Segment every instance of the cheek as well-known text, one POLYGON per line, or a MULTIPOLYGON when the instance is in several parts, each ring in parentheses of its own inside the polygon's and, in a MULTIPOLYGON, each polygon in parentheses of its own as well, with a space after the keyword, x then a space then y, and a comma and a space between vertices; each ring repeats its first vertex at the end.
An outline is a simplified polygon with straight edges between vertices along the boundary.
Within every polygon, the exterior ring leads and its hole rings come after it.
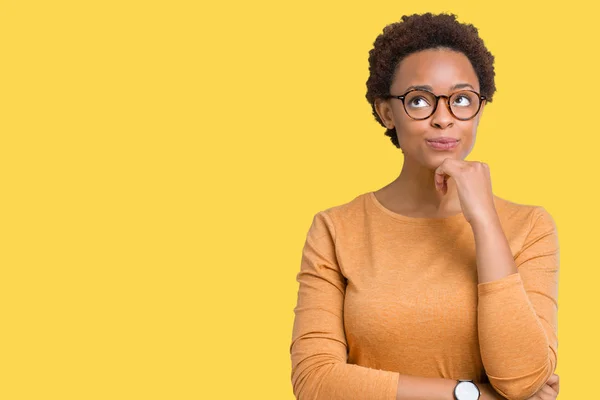
POLYGON ((471 152, 474 147, 476 139, 476 128, 477 128, 476 124, 470 124, 463 129, 461 134, 462 148, 463 156, 465 157, 471 152))
POLYGON ((411 120, 409 121, 403 120, 397 122, 396 129, 396 133, 400 146, 405 149, 417 147, 419 142, 423 140, 428 134, 427 126, 420 123, 422 121, 415 121, 411 120))
POLYGON ((409 140, 419 137, 425 138, 426 137, 431 136, 432 132, 434 132, 428 121, 429 120, 417 121, 406 117, 404 118, 400 118, 396 125, 397 127, 397 132, 399 136, 404 137, 409 140))
POLYGON ((430 124, 429 120, 418 121, 410 119, 408 120, 404 120, 398 121, 396 132, 401 147, 408 148, 417 148, 424 144, 425 138, 436 135, 435 130, 430 124))

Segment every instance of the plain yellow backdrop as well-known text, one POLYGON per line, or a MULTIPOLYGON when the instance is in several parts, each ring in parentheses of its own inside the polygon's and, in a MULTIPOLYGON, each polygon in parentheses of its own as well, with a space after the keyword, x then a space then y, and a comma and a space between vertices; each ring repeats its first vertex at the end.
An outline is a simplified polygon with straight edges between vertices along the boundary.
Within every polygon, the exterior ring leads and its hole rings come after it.
POLYGON ((599 35, 597 11, 590 1, 530 2, 432 1, 326 2, 62 1, 0 1, 0 162, 1 172, 0 266, 0 399, 293 399, 289 351, 302 247, 314 213, 390 183, 401 170, 402 156, 375 121, 365 98, 369 49, 382 28, 407 13, 452 12, 463 22, 474 23, 495 59, 497 93, 482 117, 474 150, 468 158, 490 164, 494 193, 514 202, 544 206, 556 219, 561 245, 558 372, 563 400, 597 397, 598 323, 598 177, 599 128, 597 39, 599 35))

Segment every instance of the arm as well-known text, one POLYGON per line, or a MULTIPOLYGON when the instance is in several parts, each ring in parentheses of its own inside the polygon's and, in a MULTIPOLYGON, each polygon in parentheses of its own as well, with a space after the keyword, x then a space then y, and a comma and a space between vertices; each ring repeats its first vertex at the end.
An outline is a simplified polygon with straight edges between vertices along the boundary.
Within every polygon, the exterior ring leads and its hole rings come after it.
POLYGON ((559 255, 559 245, 557 231, 553 218, 543 207, 536 207, 533 212, 531 227, 521 250, 514 259, 499 222, 490 222, 473 225, 477 255, 477 266, 480 281, 478 287, 478 323, 480 347, 482 360, 491 384, 499 393, 508 399, 526 399, 541 389, 554 371, 557 363, 557 327, 559 255))
MULTIPOLYGON (((302 254, 301 269, 297 276, 299 287, 292 339, 290 349, 292 365, 292 385, 296 398, 302 400, 343 400, 354 399, 369 400, 373 399, 392 400, 452 400, 456 380, 452 379, 417 377, 347 363, 347 345, 343 322, 343 308, 346 284, 346 280, 337 262, 335 251, 335 231, 332 221, 324 212, 315 215, 307 236, 302 254)), ((477 383, 482 393, 480 400, 494 400, 499 399, 488 385, 477 383)))
POLYGON ((349 399, 380 400, 396 400, 399 373, 374 369, 347 363, 347 345, 343 322, 343 309, 346 281, 338 265, 335 254, 335 233, 332 221, 324 212, 319 212, 315 216, 308 232, 302 254, 301 267, 297 277, 299 288, 290 350, 292 365, 292 383, 295 396, 300 400, 345 400, 349 399))

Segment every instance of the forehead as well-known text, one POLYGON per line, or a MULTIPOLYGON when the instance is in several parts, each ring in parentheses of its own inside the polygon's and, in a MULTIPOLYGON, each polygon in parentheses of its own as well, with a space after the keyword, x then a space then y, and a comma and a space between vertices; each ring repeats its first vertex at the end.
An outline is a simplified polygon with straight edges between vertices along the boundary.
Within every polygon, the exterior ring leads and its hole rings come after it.
POLYGON ((470 83, 476 91, 479 91, 479 84, 477 76, 473 67, 469 59, 463 53, 446 49, 429 49, 413 53, 404 58, 397 67, 391 89, 392 92, 402 91, 413 85, 430 85, 435 93, 448 93, 455 84, 462 83, 470 83))

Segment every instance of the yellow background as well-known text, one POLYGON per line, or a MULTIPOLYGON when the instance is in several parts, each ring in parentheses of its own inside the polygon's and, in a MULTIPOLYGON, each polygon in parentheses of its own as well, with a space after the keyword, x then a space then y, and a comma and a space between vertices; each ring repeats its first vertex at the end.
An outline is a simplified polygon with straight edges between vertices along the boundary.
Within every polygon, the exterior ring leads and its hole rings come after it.
POLYGON ((0 399, 292 399, 289 350, 302 246, 314 213, 390 183, 399 173, 403 159, 372 116, 365 97, 369 49, 382 28, 405 14, 443 11, 456 13, 461 22, 474 23, 495 58, 497 92, 482 118, 475 147, 468 159, 486 161, 491 167, 494 193, 518 203, 542 205, 556 218, 561 246, 558 373, 561 378, 561 399, 596 398, 598 358, 598 214, 599 89, 597 60, 598 14, 586 1, 569 1, 553 7, 544 2, 462 2, 432 1, 421 7, 405 1, 349 2, 306 1, 302 2, 62 1, 2 1, 0 8, 0 158, 1 176, 0 261, 0 399))

